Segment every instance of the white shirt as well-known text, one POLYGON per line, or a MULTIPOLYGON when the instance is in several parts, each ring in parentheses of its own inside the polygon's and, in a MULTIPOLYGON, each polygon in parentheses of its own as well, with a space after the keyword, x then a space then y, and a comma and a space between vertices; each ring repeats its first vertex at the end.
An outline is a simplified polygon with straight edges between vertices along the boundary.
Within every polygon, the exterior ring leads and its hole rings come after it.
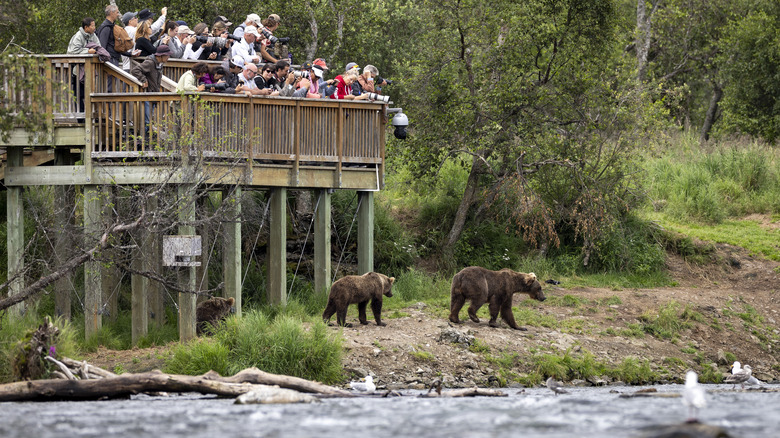
POLYGON ((243 70, 242 73, 238 74, 238 78, 240 82, 244 85, 244 88, 249 89, 256 89, 257 87, 256 82, 255 84, 254 78, 250 80, 251 79, 247 79, 244 75, 244 74, 243 70))
POLYGON ((256 58, 258 57, 254 49, 254 45, 247 42, 245 38, 242 38, 240 42, 233 44, 232 55, 235 56, 237 55, 242 56, 246 63, 254 63, 256 58))
POLYGON ((197 51, 193 51, 192 48, 192 44, 187 44, 183 54, 182 59, 197 60, 199 59, 199 57, 203 51, 203 45, 201 45, 199 49, 197 51))
MULTIPOLYGON (((128 71, 131 69, 131 58, 124 56, 121 57, 122 62, 122 66, 123 70, 128 71)), ((124 28, 131 40, 135 40, 134 36, 135 36, 137 28, 129 25, 124 27, 124 28)), ((135 48, 135 42, 130 50, 131 53, 135 48)))

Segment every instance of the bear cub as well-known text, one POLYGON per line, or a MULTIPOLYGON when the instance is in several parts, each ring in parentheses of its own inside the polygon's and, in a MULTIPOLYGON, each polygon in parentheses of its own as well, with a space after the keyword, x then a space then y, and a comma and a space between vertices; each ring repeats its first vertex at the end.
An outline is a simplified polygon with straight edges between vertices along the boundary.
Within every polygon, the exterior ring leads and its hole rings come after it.
POLYGON ((234 298, 213 297, 198 304, 196 308, 196 328, 198 336, 209 332, 230 314, 235 312, 234 306, 235 302, 234 298))
POLYGON ((359 322, 364 325, 368 324, 366 317, 366 308, 369 301, 371 301, 371 308, 378 327, 387 325, 381 321, 381 313, 383 296, 392 297, 392 286, 395 279, 380 273, 370 272, 359 276, 355 275, 345 276, 333 283, 328 298, 328 302, 323 314, 323 320, 326 324, 333 314, 337 314, 337 322, 340 326, 351 327, 351 324, 345 323, 348 306, 352 304, 357 304, 359 313, 359 322))
POLYGON ((518 330, 527 330, 518 326, 511 309, 513 293, 526 293, 532 298, 543 302, 546 298, 542 291, 542 287, 534 273, 520 273, 506 268, 499 271, 494 271, 474 266, 465 268, 456 274, 452 280, 451 293, 451 309, 449 321, 460 324, 459 313, 467 299, 471 302, 468 311, 469 318, 476 323, 481 322, 476 314, 480 307, 487 302, 489 306, 490 319, 489 326, 497 328, 497 317, 500 311, 502 319, 512 328, 518 330))

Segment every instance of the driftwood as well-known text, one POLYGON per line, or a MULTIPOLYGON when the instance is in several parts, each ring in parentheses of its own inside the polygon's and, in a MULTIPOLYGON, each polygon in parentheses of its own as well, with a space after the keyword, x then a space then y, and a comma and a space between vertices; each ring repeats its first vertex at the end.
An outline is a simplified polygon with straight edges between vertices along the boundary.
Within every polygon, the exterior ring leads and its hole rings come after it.
POLYGON ((276 386, 302 392, 328 396, 352 397, 350 392, 312 381, 295 377, 267 373, 255 368, 246 369, 231 377, 222 377, 218 373, 211 371, 201 376, 193 376, 166 374, 157 370, 145 373, 117 375, 95 366, 64 357, 58 360, 49 355, 44 359, 54 364, 57 369, 50 374, 58 378, 17 382, 0 385, 0 401, 94 400, 99 399, 124 397, 141 393, 174 392, 196 392, 224 397, 235 397, 257 389, 262 385, 269 386, 276 386))

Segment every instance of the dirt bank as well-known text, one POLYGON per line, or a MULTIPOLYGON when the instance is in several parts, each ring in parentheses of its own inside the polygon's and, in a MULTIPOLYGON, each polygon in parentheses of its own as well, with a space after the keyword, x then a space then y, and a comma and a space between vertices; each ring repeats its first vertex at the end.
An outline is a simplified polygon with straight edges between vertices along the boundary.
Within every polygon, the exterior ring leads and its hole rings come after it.
MULTIPOLYGON (((509 372, 518 377, 534 371, 532 357, 536 354, 569 352, 576 357, 590 351, 597 361, 617 366, 628 356, 649 361, 654 371, 668 380, 680 379, 688 368, 701 369, 702 364, 716 363, 720 371, 726 372, 732 358, 751 365, 760 380, 780 379, 780 332, 778 324, 780 317, 780 277, 778 263, 753 257, 742 249, 721 245, 717 250, 719 263, 703 267, 690 265, 678 258, 671 258, 667 266, 679 285, 669 288, 616 290, 545 285, 546 302, 522 302, 526 295, 515 295, 517 320, 522 326, 525 314, 527 331, 513 331, 502 322, 500 328, 490 328, 484 319, 479 325, 470 321, 453 327, 446 319, 448 309, 418 304, 403 310, 394 318, 385 315, 387 327, 378 327, 372 322, 368 325, 342 329, 346 347, 344 366, 351 375, 373 374, 380 388, 426 387, 434 378, 440 378, 450 387, 494 385, 509 372), (670 338, 649 335, 641 330, 642 324, 650 324, 671 301, 677 303, 678 314, 687 308, 686 327, 670 338), (489 358, 506 358, 516 356, 509 367, 489 358)), ((86 359, 105 368, 136 372, 162 366, 166 353, 165 348, 123 351, 102 350, 86 359)))

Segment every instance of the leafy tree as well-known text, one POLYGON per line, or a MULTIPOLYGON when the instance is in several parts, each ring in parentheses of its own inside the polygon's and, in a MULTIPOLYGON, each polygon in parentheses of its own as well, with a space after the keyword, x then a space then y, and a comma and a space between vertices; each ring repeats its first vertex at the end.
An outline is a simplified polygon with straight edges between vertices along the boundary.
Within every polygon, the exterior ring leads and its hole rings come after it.
POLYGON ((415 163, 418 179, 432 176, 443 159, 457 159, 470 168, 470 176, 451 229, 444 243, 445 252, 452 250, 469 215, 493 214, 511 221, 507 229, 522 234, 529 243, 542 246, 560 244, 560 232, 576 236, 582 246, 586 264, 595 239, 608 228, 611 221, 633 204, 630 164, 633 134, 642 126, 636 123, 638 101, 617 69, 614 40, 615 6, 612 1, 533 1, 516 4, 456 0, 424 3, 426 29, 421 44, 428 61, 408 67, 413 83, 406 89, 405 100, 416 126, 412 140, 392 153, 402 155, 406 163, 415 163))
POLYGON ((724 122, 724 130, 742 132, 762 137, 773 144, 780 136, 780 7, 776 6, 753 12, 740 19, 733 21, 725 33, 724 50, 719 59, 722 66, 721 77, 726 85, 723 102, 724 122))

